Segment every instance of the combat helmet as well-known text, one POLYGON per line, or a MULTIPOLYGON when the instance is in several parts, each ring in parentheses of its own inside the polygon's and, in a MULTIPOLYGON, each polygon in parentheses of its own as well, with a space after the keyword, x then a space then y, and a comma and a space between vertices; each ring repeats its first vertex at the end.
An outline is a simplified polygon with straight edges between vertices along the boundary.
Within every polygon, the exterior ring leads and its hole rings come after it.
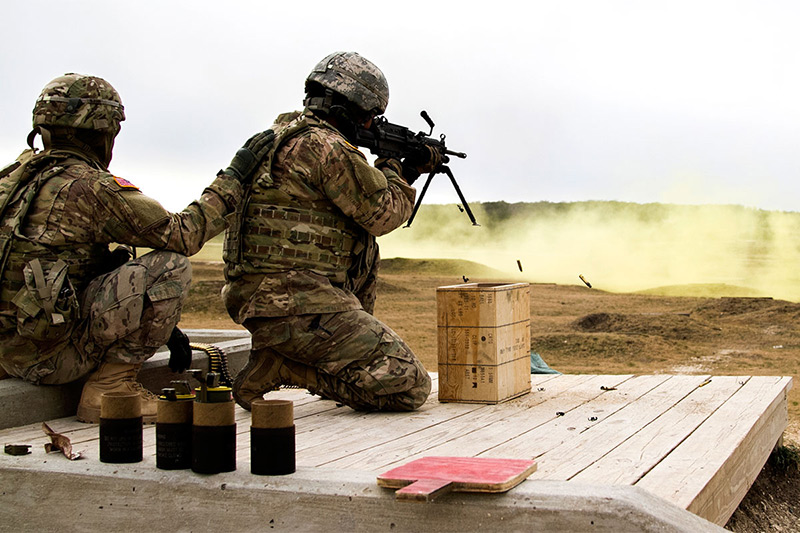
POLYGON ((46 85, 37 100, 33 112, 33 125, 35 130, 42 126, 64 127, 104 132, 116 136, 120 129, 120 122, 125 120, 124 108, 118 93, 108 82, 99 77, 68 73, 53 80, 46 85))
MULTIPOLYGON (((362 111, 369 114, 380 115, 384 113, 388 104, 389 96, 389 89, 387 80, 381 70, 371 62, 355 52, 336 52, 327 56, 316 65, 306 80, 306 92, 308 92, 310 83, 315 82, 327 89, 341 95, 356 106, 362 111)), ((307 102, 307 106, 313 109, 318 102, 307 102)))

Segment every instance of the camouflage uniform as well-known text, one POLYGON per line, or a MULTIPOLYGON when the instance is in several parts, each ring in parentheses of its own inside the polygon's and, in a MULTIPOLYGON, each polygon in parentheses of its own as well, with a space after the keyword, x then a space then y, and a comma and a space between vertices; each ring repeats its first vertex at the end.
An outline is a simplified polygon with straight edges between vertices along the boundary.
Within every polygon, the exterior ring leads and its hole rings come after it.
MULTIPOLYGON (((24 200, 25 194, 12 195, 5 217, 0 222, 4 235, 12 235, 8 257, 0 283, 0 365, 10 374, 32 382, 49 384, 70 382, 90 372, 102 359, 127 363, 141 363, 167 341, 180 316, 181 305, 191 278, 191 268, 185 256, 195 254, 206 241, 224 229, 226 215, 234 210, 241 200, 242 188, 236 179, 221 174, 204 192, 201 198, 179 213, 171 213, 130 183, 109 173, 93 158, 78 151, 52 149, 33 156, 34 181, 41 179, 23 222, 17 229, 10 227, 15 206, 24 200), (69 289, 60 295, 68 295, 73 290, 79 311, 61 335, 23 335, 24 309, 37 289, 29 273, 32 259, 39 259, 46 277, 62 260, 68 267, 69 289), (109 242, 163 250, 149 253, 109 271, 109 242)), ((31 152, 27 150, 19 160, 30 160, 31 152)), ((0 186, 0 200, 10 192, 0 186)))
POLYGON ((360 410, 412 410, 425 403, 432 384, 426 370, 401 338, 373 315, 379 259, 376 237, 396 229, 410 216, 416 192, 394 170, 371 167, 364 155, 331 125, 307 109, 302 113, 281 114, 272 128, 276 135, 274 149, 257 171, 239 216, 243 218, 228 230, 225 253, 227 282, 222 294, 231 317, 253 333, 253 359, 261 350, 316 368, 318 393, 360 410))

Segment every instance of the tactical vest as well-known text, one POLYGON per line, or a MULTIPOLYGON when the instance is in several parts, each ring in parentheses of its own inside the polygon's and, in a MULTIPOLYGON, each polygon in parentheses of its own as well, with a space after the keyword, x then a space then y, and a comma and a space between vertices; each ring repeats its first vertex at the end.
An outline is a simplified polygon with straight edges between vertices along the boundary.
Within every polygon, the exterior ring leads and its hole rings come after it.
MULTIPOLYGON (((45 182, 61 173, 70 165, 79 161, 69 152, 44 152, 37 154, 27 149, 15 162, 0 171, 0 324, 5 331, 14 323, 19 334, 37 341, 55 341, 68 334, 78 313, 76 289, 70 280, 79 280, 83 286, 94 273, 104 245, 93 244, 65 247, 57 250, 27 238, 22 231, 25 218, 41 187, 45 182)), ((21 354, 14 354, 15 364, 24 366, 25 361, 20 361, 21 354)), ((30 353, 31 364, 41 356, 30 353)), ((0 346, 0 355, 5 355, 0 346)))
POLYGON ((45 154, 34 154, 34 150, 25 150, 15 162, 0 171, 0 278, 3 282, 0 297, 0 305, 3 309, 10 308, 10 302, 24 283, 23 272, 25 252, 36 254, 37 250, 45 256, 50 250, 39 248, 35 243, 31 243, 21 235, 20 230, 23 221, 42 183, 51 177, 63 171, 64 167, 58 165, 59 160, 45 161, 45 154))
POLYGON ((267 273, 292 269, 307 269, 341 282, 345 280, 345 273, 353 264, 354 253, 358 253, 363 230, 327 199, 315 201, 292 198, 272 178, 272 167, 277 150, 287 141, 313 127, 331 128, 326 123, 310 116, 293 113, 279 116, 277 125, 272 127, 276 136, 273 147, 261 165, 261 173, 256 176, 226 235, 223 256, 226 263, 226 275, 235 277, 245 274, 267 273))

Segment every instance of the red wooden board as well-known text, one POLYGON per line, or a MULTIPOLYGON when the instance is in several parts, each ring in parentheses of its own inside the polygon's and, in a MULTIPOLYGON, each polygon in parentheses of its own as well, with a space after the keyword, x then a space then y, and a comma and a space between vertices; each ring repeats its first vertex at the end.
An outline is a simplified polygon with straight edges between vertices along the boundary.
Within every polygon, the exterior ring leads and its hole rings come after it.
POLYGON ((385 472, 376 478, 379 486, 390 488, 402 488, 395 493, 398 499, 426 501, 449 490, 469 492, 487 492, 492 493, 509 491, 536 470, 536 463, 531 460, 459 457, 446 457, 432 456, 422 458, 385 472))

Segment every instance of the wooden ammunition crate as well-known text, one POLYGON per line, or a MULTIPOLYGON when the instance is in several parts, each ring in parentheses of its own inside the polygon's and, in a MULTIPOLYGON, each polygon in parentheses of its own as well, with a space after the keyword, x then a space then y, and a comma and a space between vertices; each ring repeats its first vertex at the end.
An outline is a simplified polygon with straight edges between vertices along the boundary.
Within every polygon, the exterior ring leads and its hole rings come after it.
POLYGON ((472 283, 437 288, 439 402, 499 403, 530 392, 530 288, 528 283, 472 283))

